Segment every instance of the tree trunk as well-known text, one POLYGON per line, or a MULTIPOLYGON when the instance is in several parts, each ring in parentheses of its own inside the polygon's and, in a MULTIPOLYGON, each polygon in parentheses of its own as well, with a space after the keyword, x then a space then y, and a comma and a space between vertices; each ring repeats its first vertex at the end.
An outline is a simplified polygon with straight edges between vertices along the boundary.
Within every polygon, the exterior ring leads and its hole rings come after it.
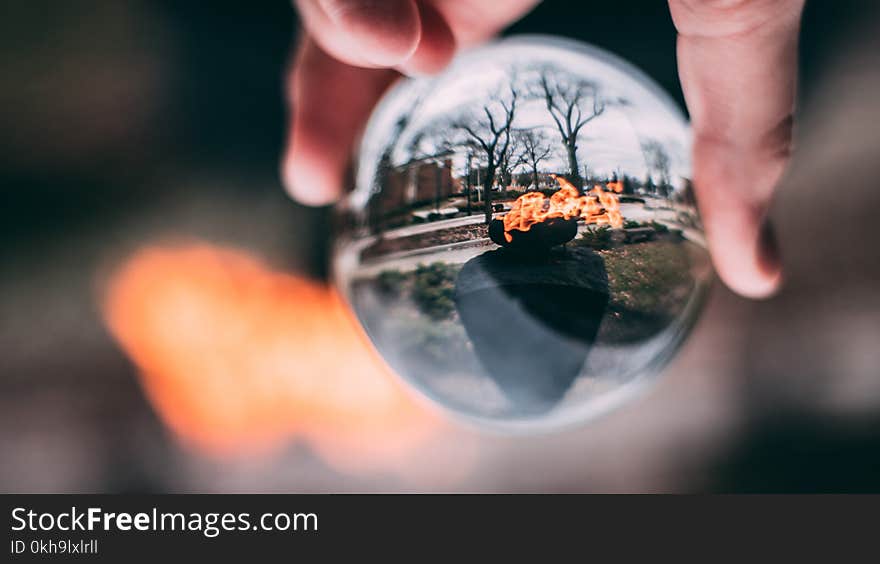
POLYGON ((533 165, 532 169, 533 183, 536 191, 539 187, 539 176, 538 169, 536 165, 533 165))
POLYGON ((577 148, 575 141, 566 142, 566 149, 569 165, 569 180, 578 187, 579 190, 582 190, 582 180, 580 173, 576 152, 577 148))
POLYGON ((466 182, 466 189, 467 205, 466 212, 469 217, 471 214, 471 208, 472 196, 471 191, 472 189, 470 177, 470 172, 468 172, 466 182))
POLYGON ((487 169, 486 176, 484 180, 485 224, 489 224, 492 220, 492 216, 493 212, 492 207, 492 185, 494 181, 495 173, 495 169, 490 163, 487 169))

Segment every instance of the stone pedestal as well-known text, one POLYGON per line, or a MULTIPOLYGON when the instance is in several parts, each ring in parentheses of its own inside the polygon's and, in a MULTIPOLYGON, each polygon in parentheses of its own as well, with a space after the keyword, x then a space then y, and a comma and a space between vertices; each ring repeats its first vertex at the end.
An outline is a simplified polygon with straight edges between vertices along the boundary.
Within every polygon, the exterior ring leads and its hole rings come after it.
POLYGON ((517 409, 525 414, 547 411, 557 404, 579 374, 594 341, 609 299, 607 278, 602 257, 586 248, 569 249, 556 248, 540 256, 529 256, 506 249, 489 251, 468 261, 462 269, 456 281, 455 300, 459 315, 482 365, 517 409))

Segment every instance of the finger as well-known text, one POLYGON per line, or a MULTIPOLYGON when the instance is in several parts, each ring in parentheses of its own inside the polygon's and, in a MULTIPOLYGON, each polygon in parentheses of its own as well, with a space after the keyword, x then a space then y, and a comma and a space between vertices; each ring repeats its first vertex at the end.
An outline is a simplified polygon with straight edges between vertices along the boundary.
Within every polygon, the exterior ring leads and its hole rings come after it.
POLYGON ((377 100, 398 74, 388 69, 367 69, 346 65, 323 52, 311 39, 307 38, 299 46, 288 82, 288 96, 291 109, 291 120, 288 143, 282 162, 282 176, 286 189, 293 198, 306 205, 325 205, 333 202, 341 195, 355 140, 377 100))
POLYGON ((419 44, 421 33, 419 11, 414 0, 295 0, 305 28, 323 50, 339 60, 354 66, 377 67, 391 67, 401 64, 412 56, 419 44))
POLYGON ((781 267, 771 227, 764 225, 766 211, 774 188, 783 172, 789 154, 797 72, 797 40, 803 0, 761 0, 721 2, 708 0, 669 0, 671 13, 679 33, 678 46, 679 71, 694 130, 694 178, 710 246, 718 273, 728 286, 745 296, 762 297, 772 294, 781 283, 781 267))
POLYGON ((430 2, 421 2, 418 4, 421 29, 419 44, 417 48, 410 58, 399 65, 399 69, 407 75, 433 74, 443 69, 449 62, 453 56, 456 48, 456 42, 452 31, 444 18, 430 2))
POLYGON ((502 29, 523 16, 538 4, 539 0, 497 0, 490 2, 483 0, 470 0, 438 1, 434 0, 431 4, 442 16, 445 21, 453 31, 456 42, 460 47, 468 47, 481 43, 502 29))

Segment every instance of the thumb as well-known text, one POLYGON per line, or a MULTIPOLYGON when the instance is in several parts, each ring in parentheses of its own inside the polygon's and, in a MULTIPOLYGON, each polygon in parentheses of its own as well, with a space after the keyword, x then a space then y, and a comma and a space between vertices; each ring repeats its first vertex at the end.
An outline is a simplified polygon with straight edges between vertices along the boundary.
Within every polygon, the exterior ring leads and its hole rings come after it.
POLYGON ((406 61, 417 50, 421 35, 421 26, 418 8, 413 0, 296 0, 296 4, 307 32, 328 54, 349 65, 365 67, 393 67, 406 61))
POLYGON ((781 265, 772 229, 765 217, 773 191, 788 161, 797 77, 797 43, 803 0, 757 0, 749 2, 720 3, 701 0, 670 0, 670 10, 679 33, 678 46, 679 73, 694 127, 694 180, 716 269, 724 282, 733 290, 748 297, 765 297, 775 292, 781 281, 781 265))

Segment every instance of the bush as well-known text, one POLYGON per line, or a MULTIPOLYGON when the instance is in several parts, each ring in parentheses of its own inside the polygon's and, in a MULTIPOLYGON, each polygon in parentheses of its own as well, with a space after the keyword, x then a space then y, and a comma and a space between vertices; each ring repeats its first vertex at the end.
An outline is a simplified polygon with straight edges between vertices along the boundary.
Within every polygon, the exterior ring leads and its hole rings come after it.
POLYGON ((414 280, 412 294, 414 302, 423 313, 434 319, 445 319, 450 317, 454 311, 454 302, 453 297, 455 280, 457 272, 457 268, 441 262, 436 262, 429 265, 418 265, 414 273, 414 280))
POLYGON ((586 231, 582 233, 578 243, 598 249, 603 249, 608 248, 611 242, 612 235, 610 227, 606 225, 604 226, 589 226, 586 231))
POLYGON ((669 227, 666 225, 653 220, 652 220, 650 224, 656 232, 661 234, 669 232, 669 227))
POLYGON ((410 297, 416 305, 420 312, 435 320, 448 319, 452 317, 455 309, 453 296, 455 279, 460 268, 458 265, 450 265, 440 262, 436 262, 428 265, 420 264, 413 272, 402 272, 396 269, 383 271, 377 276, 376 283, 378 293, 387 298, 397 299, 406 296, 410 297))
POLYGON ((391 297, 399 297, 407 278, 407 275, 395 269, 382 271, 377 278, 378 288, 383 295, 391 297))

